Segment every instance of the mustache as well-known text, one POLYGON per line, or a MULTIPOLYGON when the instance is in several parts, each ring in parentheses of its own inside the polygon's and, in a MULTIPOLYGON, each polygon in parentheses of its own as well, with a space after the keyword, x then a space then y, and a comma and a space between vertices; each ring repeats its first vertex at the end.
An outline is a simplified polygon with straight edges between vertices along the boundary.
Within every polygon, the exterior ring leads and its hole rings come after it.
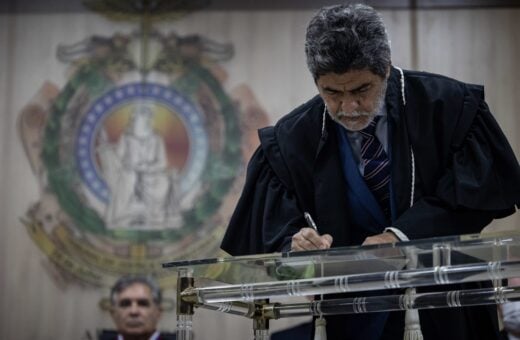
POLYGON ((367 116, 371 116, 374 114, 370 112, 360 111, 354 111, 350 113, 345 112, 343 111, 339 111, 341 112, 337 112, 334 116, 338 119, 344 118, 345 117, 350 118, 354 118, 367 116))

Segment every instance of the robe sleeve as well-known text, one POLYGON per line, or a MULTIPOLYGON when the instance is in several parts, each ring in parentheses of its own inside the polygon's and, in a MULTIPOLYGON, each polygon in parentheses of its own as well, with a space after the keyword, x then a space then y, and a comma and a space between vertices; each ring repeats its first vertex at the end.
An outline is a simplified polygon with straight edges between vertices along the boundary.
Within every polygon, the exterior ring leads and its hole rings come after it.
POLYGON ((281 251, 290 251, 291 236, 300 230, 297 226, 302 226, 303 218, 294 195, 287 187, 288 178, 280 178, 280 174, 275 173, 265 154, 264 150, 261 145, 256 151, 249 163, 247 171, 246 180, 243 191, 233 214, 222 242, 221 248, 233 256, 281 251))
POLYGON ((411 239, 480 232, 492 219, 504 217, 514 213, 520 202, 520 168, 513 151, 485 103, 482 90, 474 89, 467 92, 459 121, 456 125, 451 141, 448 165, 437 183, 434 193, 418 199, 411 208, 406 211, 393 223, 411 239))

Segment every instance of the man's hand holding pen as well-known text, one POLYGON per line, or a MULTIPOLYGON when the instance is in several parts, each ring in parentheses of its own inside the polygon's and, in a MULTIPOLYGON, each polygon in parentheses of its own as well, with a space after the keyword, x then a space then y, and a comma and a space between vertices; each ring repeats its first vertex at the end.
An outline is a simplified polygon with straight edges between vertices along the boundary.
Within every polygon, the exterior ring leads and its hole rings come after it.
MULTIPOLYGON (((323 249, 328 249, 331 247, 333 239, 331 235, 327 234, 320 235, 317 226, 309 213, 305 211, 304 216, 309 227, 304 227, 297 233, 292 236, 291 247, 291 251, 299 251, 323 249)), ((362 245, 368 245, 399 242, 399 240, 394 233, 388 231, 380 234, 371 236, 366 238, 362 245)))
POLYGON ((309 227, 300 229, 300 231, 292 236, 291 251, 303 251, 308 250, 327 249, 331 247, 333 239, 331 235, 327 234, 320 235, 317 229, 316 225, 309 214, 306 211, 304 215, 306 220, 309 227))

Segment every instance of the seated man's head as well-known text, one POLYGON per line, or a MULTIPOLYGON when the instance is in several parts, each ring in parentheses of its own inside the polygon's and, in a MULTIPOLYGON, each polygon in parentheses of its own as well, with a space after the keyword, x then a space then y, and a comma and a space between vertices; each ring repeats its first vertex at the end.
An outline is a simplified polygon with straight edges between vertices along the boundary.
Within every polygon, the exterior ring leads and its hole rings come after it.
POLYGON ((159 287, 155 281, 150 277, 138 276, 127 276, 119 279, 114 285, 111 290, 110 298, 111 306, 111 315, 115 323, 118 332, 123 335, 126 339, 148 339, 155 331, 161 315, 161 292, 159 287))

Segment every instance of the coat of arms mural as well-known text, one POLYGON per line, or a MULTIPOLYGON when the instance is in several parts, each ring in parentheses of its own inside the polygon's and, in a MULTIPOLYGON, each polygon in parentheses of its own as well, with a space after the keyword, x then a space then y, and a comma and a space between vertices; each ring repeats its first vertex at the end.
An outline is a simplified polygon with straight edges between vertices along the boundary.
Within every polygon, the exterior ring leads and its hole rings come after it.
MULTIPOLYGON (((232 60, 234 47, 228 43, 220 43, 197 34, 181 36, 172 30, 160 31, 153 27, 154 20, 163 19, 167 2, 120 2, 139 4, 149 9, 136 31, 102 36, 90 36, 83 40, 57 46, 58 61, 68 65, 68 82, 61 88, 48 82, 20 113, 19 132, 30 164, 38 182, 41 194, 22 219, 31 237, 48 258, 56 275, 69 281, 94 286, 107 286, 119 275, 134 273, 148 273, 158 277, 163 288, 175 285, 176 275, 161 268, 161 263, 183 258, 193 258, 215 255, 243 177, 245 162, 254 148, 257 128, 267 123, 267 116, 256 103, 251 91, 245 86, 229 91, 225 86, 225 73, 222 63, 232 60)), ((137 11, 126 16, 140 18, 142 13, 137 11)), ((103 1, 95 1, 90 4, 103 5, 103 1)))

